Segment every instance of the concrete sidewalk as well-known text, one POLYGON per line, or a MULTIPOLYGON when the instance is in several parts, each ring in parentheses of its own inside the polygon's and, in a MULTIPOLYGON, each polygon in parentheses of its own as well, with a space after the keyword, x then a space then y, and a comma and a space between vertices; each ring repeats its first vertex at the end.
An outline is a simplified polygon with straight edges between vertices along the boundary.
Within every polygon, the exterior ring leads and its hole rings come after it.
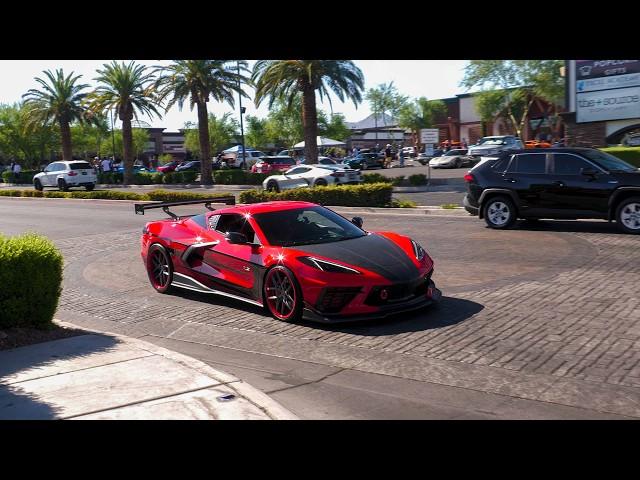
MULTIPOLYGON (((142 341, 109 333, 88 332, 87 334, 0 352, 0 419, 199 419, 203 420, 226 419, 241 420, 297 419, 294 415, 265 394, 235 377, 214 369, 195 359, 142 341)), ((74 325, 58 322, 63 326, 74 327, 74 325)))

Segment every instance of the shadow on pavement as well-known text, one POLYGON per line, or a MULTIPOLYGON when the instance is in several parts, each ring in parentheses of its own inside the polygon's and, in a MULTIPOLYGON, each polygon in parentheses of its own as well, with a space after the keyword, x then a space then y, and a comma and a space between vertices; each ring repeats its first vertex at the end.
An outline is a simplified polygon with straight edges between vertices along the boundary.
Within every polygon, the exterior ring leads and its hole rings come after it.
POLYGON ((618 234, 626 234, 619 229, 615 223, 610 223, 602 220, 584 221, 556 220, 544 220, 532 221, 522 220, 517 222, 514 228, 518 230, 537 231, 581 233, 595 233, 618 234))
MULTIPOLYGON (((110 336, 101 334, 97 340, 85 343, 81 340, 89 335, 83 335, 21 347, 15 349, 0 351, 0 420, 37 420, 56 419, 60 414, 59 409, 47 403, 45 399, 27 392, 19 385, 29 379, 21 380, 17 375, 25 375, 27 371, 43 369, 63 360, 72 360, 90 356, 97 353, 109 351, 118 343, 116 339, 110 336)), ((49 375, 46 371, 39 373, 34 372, 29 378, 34 380, 49 375)), ((55 371, 51 371, 50 375, 57 375, 55 371)))

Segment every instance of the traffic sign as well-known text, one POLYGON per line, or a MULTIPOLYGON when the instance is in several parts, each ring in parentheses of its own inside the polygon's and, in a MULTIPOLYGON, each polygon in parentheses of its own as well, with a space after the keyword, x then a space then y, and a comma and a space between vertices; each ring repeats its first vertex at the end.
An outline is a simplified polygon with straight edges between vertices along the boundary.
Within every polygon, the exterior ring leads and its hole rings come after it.
POLYGON ((439 144, 439 129, 420 129, 420 137, 421 143, 426 144, 439 144))

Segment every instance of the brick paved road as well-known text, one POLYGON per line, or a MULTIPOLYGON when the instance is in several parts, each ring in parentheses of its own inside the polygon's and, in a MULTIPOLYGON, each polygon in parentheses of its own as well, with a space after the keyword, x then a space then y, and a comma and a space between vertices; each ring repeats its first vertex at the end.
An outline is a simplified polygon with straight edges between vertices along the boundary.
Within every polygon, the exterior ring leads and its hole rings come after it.
POLYGON ((169 296, 158 295, 150 290, 138 255, 138 229, 126 228, 112 232, 56 239, 66 258, 65 287, 59 310, 61 319, 109 324, 135 335, 148 335, 306 361, 514 397, 631 416, 640 417, 640 297, 636 293, 640 278, 639 237, 618 234, 614 227, 602 222, 546 222, 532 227, 524 223, 514 230, 498 232, 485 228, 482 222, 472 219, 365 216, 365 226, 372 230, 390 229, 410 234, 425 246, 437 262, 435 279, 446 297, 440 307, 383 322, 335 326, 280 323, 264 315, 262 310, 233 301, 184 292, 169 296))

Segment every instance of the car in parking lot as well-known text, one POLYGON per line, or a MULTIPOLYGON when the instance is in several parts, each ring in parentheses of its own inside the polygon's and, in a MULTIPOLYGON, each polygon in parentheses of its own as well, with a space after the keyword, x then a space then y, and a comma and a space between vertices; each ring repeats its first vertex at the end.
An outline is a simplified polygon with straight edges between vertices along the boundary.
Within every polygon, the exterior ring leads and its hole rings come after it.
POLYGON ((146 268, 150 284, 156 292, 164 294, 176 289, 182 289, 231 298, 261 307, 278 320, 291 322, 303 319, 325 323, 382 319, 391 315, 422 309, 438 301, 442 297, 433 280, 434 262, 425 249, 410 237, 394 232, 368 232, 362 229, 362 219, 356 216, 350 221, 326 207, 307 202, 283 201, 235 205, 235 197, 135 205, 135 212, 142 215, 147 209, 163 208, 171 218, 146 223, 140 240, 142 260, 146 268), (200 214, 180 217, 169 210, 174 205, 189 204, 206 204, 208 210, 200 214), (212 204, 223 202, 231 206, 213 210, 212 204))
POLYGON ((342 163, 348 166, 353 169, 358 169, 365 170, 371 168, 384 168, 384 158, 376 153, 360 153, 357 155, 352 157, 348 157, 344 159, 342 163))
POLYGON ((231 153, 225 154, 222 158, 222 162, 226 163, 229 168, 239 168, 241 169, 250 168, 259 161, 260 158, 266 156, 264 152, 256 150, 246 150, 245 155, 244 162, 243 160, 242 153, 231 153))
POLYGON ((445 152, 442 156, 429 160, 429 166, 432 168, 458 168, 475 165, 477 162, 476 158, 468 155, 468 149, 453 149, 445 152))
POLYGON ((175 169, 182 163, 180 162, 175 160, 162 165, 157 167, 157 171, 163 173, 167 173, 175 171, 175 169))
POLYGON ((597 149, 581 148, 546 148, 514 151, 486 161, 474 167, 464 177, 468 189, 462 203, 467 211, 484 219, 488 226, 495 229, 507 229, 519 218, 534 220, 543 218, 552 219, 601 219, 615 222, 620 229, 627 233, 640 234, 640 170, 617 157, 597 149))
POLYGON ((284 172, 283 174, 270 176, 263 181, 263 187, 265 190, 278 192, 282 190, 305 187, 311 187, 346 184, 356 184, 362 182, 362 177, 359 171, 336 165, 298 165, 284 172))
POLYGON ((94 190, 97 180, 97 175, 93 166, 89 163, 85 161, 58 161, 49 164, 44 170, 33 177, 33 184, 35 189, 41 191, 46 187, 56 187, 62 191, 67 191, 73 187, 83 187, 88 191, 94 190))
POLYGON ((468 150, 468 154, 475 157, 496 155, 506 151, 510 151, 525 148, 521 140, 513 135, 506 135, 502 136, 487 136, 480 139, 477 144, 470 146, 468 150))
POLYGON ((256 173, 269 173, 287 170, 296 164, 295 160, 291 157, 285 156, 265 156, 260 158, 256 164, 251 168, 251 172, 256 173))
POLYGON ((201 170, 201 162, 199 161, 189 161, 181 164, 175 168, 176 173, 177 172, 190 171, 195 171, 200 172, 201 170))

